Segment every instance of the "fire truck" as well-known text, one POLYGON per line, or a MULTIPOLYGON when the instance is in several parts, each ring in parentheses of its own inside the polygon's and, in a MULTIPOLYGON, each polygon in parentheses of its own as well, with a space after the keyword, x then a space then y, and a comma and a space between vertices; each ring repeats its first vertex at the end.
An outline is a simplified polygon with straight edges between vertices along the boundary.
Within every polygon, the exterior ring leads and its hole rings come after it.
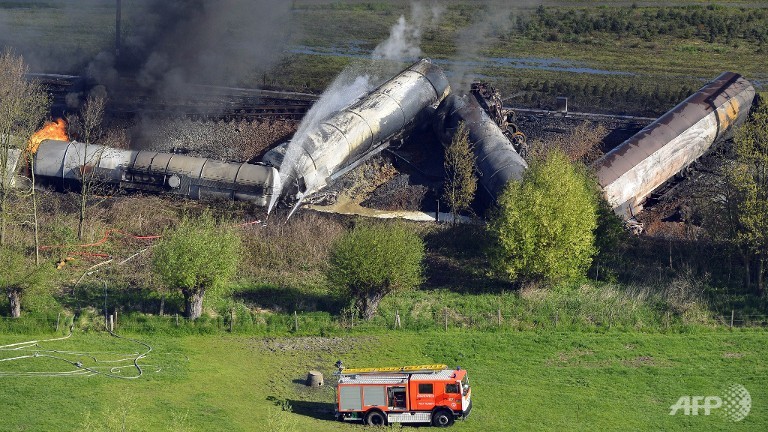
POLYGON ((342 421, 361 421, 365 424, 374 426, 392 423, 425 423, 440 427, 446 427, 452 425, 456 419, 465 419, 472 410, 471 391, 466 370, 460 368, 450 369, 445 365, 428 365, 376 368, 345 369, 339 360, 336 365, 339 370, 337 374, 339 378, 336 393, 337 398, 336 417, 342 421))

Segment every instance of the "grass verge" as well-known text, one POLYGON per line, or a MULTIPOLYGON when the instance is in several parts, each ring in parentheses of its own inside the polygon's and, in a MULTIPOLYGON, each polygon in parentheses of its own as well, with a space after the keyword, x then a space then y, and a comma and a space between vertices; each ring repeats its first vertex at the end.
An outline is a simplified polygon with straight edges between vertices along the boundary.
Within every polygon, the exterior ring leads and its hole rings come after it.
MULTIPOLYGON (((768 425, 768 371, 763 360, 768 354, 768 337, 764 331, 718 331, 705 334, 683 335, 621 333, 593 334, 550 332, 484 332, 459 330, 446 332, 380 332, 332 337, 295 337, 189 336, 180 338, 158 335, 135 336, 154 348, 144 361, 145 376, 135 381, 102 376, 42 377, 3 376, 0 404, 4 407, 1 430, 304 430, 329 431, 358 430, 355 426, 333 422, 333 363, 339 358, 350 366, 398 365, 443 362, 469 370, 474 396, 474 412, 467 421, 457 423, 452 430, 630 430, 764 430, 768 425), (748 417, 736 425, 716 415, 670 416, 669 409, 682 395, 719 395, 729 383, 743 384, 752 395, 752 408, 748 417), (301 383, 311 368, 324 372, 326 386, 310 390, 301 383)), ((101 333, 77 333, 68 340, 40 343, 38 348, 90 353, 100 359, 108 359, 112 353, 130 353, 142 347, 101 333)), ((22 361, 0 362, 0 372, 5 374, 25 371, 66 370, 71 367, 33 357, 22 361)), ((14 343, 35 338, 2 334, 0 344, 14 343)))

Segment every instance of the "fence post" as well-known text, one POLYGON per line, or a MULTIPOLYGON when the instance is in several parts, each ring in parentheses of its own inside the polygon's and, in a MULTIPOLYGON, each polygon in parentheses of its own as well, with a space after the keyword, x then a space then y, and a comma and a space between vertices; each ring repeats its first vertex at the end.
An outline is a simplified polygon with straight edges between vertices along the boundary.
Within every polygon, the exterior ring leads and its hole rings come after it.
POLYGON ((113 332, 114 330, 114 324, 113 315, 109 315, 109 321, 108 328, 110 332, 113 332))
POLYGON ((399 314, 399 310, 396 310, 395 319, 395 328, 400 328, 401 324, 400 316, 399 314))
POLYGON ((499 327, 501 327, 502 323, 502 319, 501 310, 499 307, 497 310, 497 322, 499 327))
POLYGON ((118 316, 118 311, 117 306, 114 311, 114 320, 113 324, 115 328, 117 326, 118 316))
POLYGON ((734 322, 734 317, 735 311, 732 309, 731 317, 730 322, 730 327, 733 328, 734 322))
POLYGON ((448 329, 448 311, 447 307, 445 308, 444 309, 444 328, 446 332, 448 329))
POLYGON ((57 317, 55 331, 58 332, 59 330, 60 317, 61 313, 59 312, 57 315, 57 317))
POLYGON ((230 315, 229 328, 229 332, 231 333, 233 329, 234 311, 234 309, 230 309, 230 315))
POLYGON ((298 332, 299 328, 298 320, 297 311, 294 311, 294 318, 295 332, 298 332))
POLYGON ((175 324, 178 328, 179 324, 179 317, 177 312, 175 315, 175 324))

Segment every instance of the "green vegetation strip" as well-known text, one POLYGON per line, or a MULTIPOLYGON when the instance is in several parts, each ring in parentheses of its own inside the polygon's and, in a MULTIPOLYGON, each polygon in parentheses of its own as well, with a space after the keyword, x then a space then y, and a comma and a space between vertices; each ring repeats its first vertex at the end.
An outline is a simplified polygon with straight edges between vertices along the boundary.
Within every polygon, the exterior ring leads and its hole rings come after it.
MULTIPOLYGON (((492 333, 456 331, 432 333, 384 332, 327 338, 315 336, 276 338, 228 336, 132 336, 153 346, 153 351, 143 362, 153 365, 142 379, 129 381, 102 377, 2 377, 0 400, 3 412, 2 430, 300 430, 331 431, 359 429, 333 421, 333 363, 340 358, 350 367, 442 363, 469 369, 474 398, 474 410, 468 421, 458 423, 452 430, 652 430, 765 430, 768 425, 768 367, 763 360, 768 356, 768 335, 762 331, 725 331, 676 335, 617 333, 597 334, 548 332, 492 333), (717 415, 669 416, 670 408, 682 396, 721 395, 724 388, 733 383, 742 384, 752 395, 752 408, 748 417, 736 425, 717 415), (308 371, 317 369, 324 373, 326 386, 312 390, 301 384, 308 371)), ((75 333, 71 339, 40 344, 48 348, 96 353, 121 352, 136 349, 127 342, 101 333, 75 333)), ((23 362, 0 362, 2 372, 42 370, 53 366, 36 358, 23 362)), ((50 337, 1 335, 0 345, 50 337)))

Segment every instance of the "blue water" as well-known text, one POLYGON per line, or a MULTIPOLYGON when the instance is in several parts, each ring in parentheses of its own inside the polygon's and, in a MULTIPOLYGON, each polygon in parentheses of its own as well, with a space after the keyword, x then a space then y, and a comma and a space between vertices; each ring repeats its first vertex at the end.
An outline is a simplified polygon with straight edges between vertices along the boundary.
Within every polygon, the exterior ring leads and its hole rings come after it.
MULTIPOLYGON (((466 68, 501 67, 579 73, 606 75, 635 75, 629 72, 604 70, 587 67, 585 63, 556 58, 514 57, 501 58, 497 57, 489 57, 476 60, 465 60, 431 59, 434 63, 439 65, 448 71, 454 66, 459 66, 466 68)), ((331 56, 362 59, 370 59, 370 51, 363 49, 359 44, 351 43, 343 47, 323 47, 295 46, 288 50, 289 53, 296 54, 331 56)))

